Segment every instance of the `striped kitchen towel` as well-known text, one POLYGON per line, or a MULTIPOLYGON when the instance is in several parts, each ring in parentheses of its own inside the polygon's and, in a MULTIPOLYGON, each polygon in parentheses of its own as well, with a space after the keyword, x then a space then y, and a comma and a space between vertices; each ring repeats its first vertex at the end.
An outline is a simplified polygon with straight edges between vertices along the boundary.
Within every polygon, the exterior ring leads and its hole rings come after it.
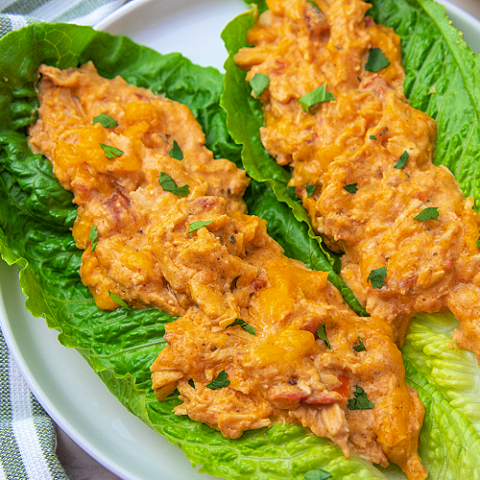
MULTIPOLYGON (((56 436, 54 424, 30 391, 7 348, 3 335, 0 330, 0 480, 69 480, 55 453, 56 445, 56 436)), ((127 1, 125 0, 0 0, 0 37, 6 34, 36 21, 69 22, 81 25, 94 25, 127 1)))
POLYGON ((126 2, 126 0, 73 0, 69 1, 61 0, 0 0, 0 37, 13 30, 16 30, 35 21, 62 22, 69 22, 81 25, 93 25, 98 22, 126 2))
POLYGON ((53 423, 41 406, 32 394, 8 351, 3 336, 0 331, 0 480, 69 480, 55 454, 56 436, 53 423))

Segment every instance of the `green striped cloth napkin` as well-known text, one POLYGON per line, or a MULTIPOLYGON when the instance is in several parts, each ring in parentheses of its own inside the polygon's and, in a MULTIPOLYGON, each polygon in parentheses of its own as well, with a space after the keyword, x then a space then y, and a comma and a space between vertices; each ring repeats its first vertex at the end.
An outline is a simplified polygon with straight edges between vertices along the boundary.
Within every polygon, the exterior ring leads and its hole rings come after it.
POLYGON ((30 391, 7 349, 3 336, 0 331, 0 480, 69 480, 55 454, 56 436, 53 423, 30 391))
MULTIPOLYGON (((32 394, 8 351, 2 334, 0 331, 0 480, 69 480, 55 453, 56 445, 56 435, 53 422, 32 394)), ((125 0, 0 0, 0 37, 6 34, 36 21, 68 22, 84 25, 94 25, 127 1, 125 0)))
POLYGON ((93 25, 105 17, 127 1, 125 0, 13 0, 0 0, 0 37, 13 30, 16 30, 36 21, 59 22, 69 22, 81 25, 93 25))

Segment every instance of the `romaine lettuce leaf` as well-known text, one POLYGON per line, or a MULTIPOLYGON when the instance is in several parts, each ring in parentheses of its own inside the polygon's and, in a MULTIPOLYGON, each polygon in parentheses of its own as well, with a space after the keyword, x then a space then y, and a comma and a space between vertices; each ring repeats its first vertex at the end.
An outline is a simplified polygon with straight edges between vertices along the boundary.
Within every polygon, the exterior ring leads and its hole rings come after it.
POLYGON ((451 334, 459 324, 450 313, 430 315, 424 314, 417 315, 411 326, 409 335, 402 349, 403 357, 406 361, 415 364, 416 370, 432 382, 454 409, 463 414, 480 434, 480 372, 475 355, 468 351, 461 349, 452 341, 451 334))
MULTIPOLYGON (((464 194, 473 196, 478 210, 480 198, 480 168, 476 159, 480 152, 479 114, 480 110, 479 59, 470 50, 446 16, 444 8, 431 0, 371 0, 373 7, 369 13, 378 22, 394 28, 402 39, 404 65, 406 70, 405 93, 412 105, 428 113, 437 121, 439 130, 436 148, 435 163, 447 166, 455 175, 464 194)), ((478 450, 480 408, 478 400, 478 390, 480 383, 480 370, 472 354, 458 348, 449 335, 455 326, 455 321, 450 315, 419 315, 414 320, 402 351, 404 355, 408 382, 417 389, 427 411, 421 438, 420 453, 430 472, 429 479, 480 478, 480 460, 478 450)), ((230 54, 226 64, 225 88, 222 102, 228 113, 227 121, 233 137, 243 145, 242 157, 247 171, 256 179, 270 183, 278 182, 279 175, 274 176, 270 158, 261 145, 258 129, 264 122, 260 102, 252 97, 243 72, 234 63, 233 54, 246 44, 245 35, 256 14, 252 11, 234 19, 224 30, 223 37, 230 54)), ((384 471, 390 479, 407 478, 393 465, 384 471)), ((282 194, 274 186, 274 192, 280 200, 284 200, 282 194)), ((260 12, 264 9, 264 2, 258 5, 260 12)))
MULTIPOLYGON (((0 80, 0 99, 0 253, 7 262, 20 268, 20 284, 28 298, 26 306, 34 316, 45 318, 49 327, 59 331, 59 341, 67 347, 76 348, 122 404, 138 417, 184 451, 193 465, 202 464, 202 471, 232 479, 244 479, 246 475, 253 479, 302 479, 306 471, 319 467, 331 471, 335 480, 344 478, 385 479, 384 475, 368 463, 356 457, 347 462, 339 448, 297 426, 277 424, 271 428, 246 432, 239 440, 227 440, 219 432, 186 417, 173 415, 172 408, 180 402, 175 393, 162 402, 157 401, 150 386, 150 365, 164 346, 164 326, 174 318, 156 309, 135 310, 120 308, 111 313, 97 308, 87 288, 81 283, 78 271, 82 252, 76 248, 70 230, 76 215, 71 194, 63 190, 53 174, 52 165, 44 156, 32 154, 27 142, 27 127, 35 121, 38 102, 35 90, 38 65, 45 63, 66 68, 92 60, 102 75, 110 78, 120 74, 130 83, 147 88, 188 105, 206 132, 208 145, 217 157, 226 157, 239 162, 240 150, 227 133, 224 111, 218 105, 224 79, 215 69, 197 67, 179 54, 162 55, 122 37, 116 37, 84 27, 61 24, 35 24, 0 39, 0 80)), ((307 260, 314 268, 325 259, 317 257, 319 250, 309 246, 310 239, 303 226, 292 220, 291 215, 266 189, 257 189, 251 207, 259 215, 268 214, 277 237, 287 238, 285 245, 290 256, 301 255, 295 244, 306 247, 307 260)))

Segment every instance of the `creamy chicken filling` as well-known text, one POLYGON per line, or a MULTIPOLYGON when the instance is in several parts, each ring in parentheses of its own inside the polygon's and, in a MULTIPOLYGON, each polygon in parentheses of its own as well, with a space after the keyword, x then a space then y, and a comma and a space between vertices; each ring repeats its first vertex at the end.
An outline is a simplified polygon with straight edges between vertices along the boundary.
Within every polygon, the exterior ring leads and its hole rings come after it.
POLYGON ((367 319, 352 314, 339 293, 327 280, 328 273, 309 271, 302 263, 286 258, 280 246, 267 235, 265 221, 247 214, 241 197, 248 183, 245 173, 228 160, 214 160, 200 127, 187 107, 128 84, 120 78, 109 80, 100 77, 90 63, 78 69, 60 70, 42 65, 41 69, 39 121, 30 130, 31 146, 51 158, 55 173, 65 188, 73 191, 79 214, 72 232, 78 247, 84 249, 81 276, 101 309, 116 309, 125 302, 136 307, 154 306, 181 317, 166 326, 166 346, 152 366, 153 387, 160 401, 177 389, 183 403, 174 410, 218 429, 228 438, 237 438, 247 429, 264 427, 278 421, 300 424, 338 444, 348 458, 352 449, 371 461, 385 466, 391 461, 400 465, 411 479, 424 479, 427 474, 417 454, 418 438, 424 411, 415 391, 405 384, 405 373, 400 352, 392 340, 391 327, 374 317, 367 319), (97 117, 107 115, 114 123, 100 123, 97 117))
POLYGON ((261 139, 265 147, 280 165, 290 165, 294 174, 291 181, 309 213, 315 230, 323 236, 331 248, 344 250, 342 276, 369 312, 392 326, 394 341, 402 345, 412 316, 419 312, 433 313, 449 308, 461 324, 453 336, 459 345, 472 351, 480 358, 480 250, 476 243, 479 238, 479 216, 473 209, 473 199, 464 198, 451 172, 433 164, 436 124, 430 117, 409 105, 403 93, 404 72, 401 61, 400 39, 392 30, 377 24, 366 14, 370 6, 361 0, 310 1, 304 0, 267 0, 269 10, 259 16, 257 23, 248 33, 248 41, 255 48, 243 48, 236 56, 237 65, 248 70, 247 80, 251 81, 258 73, 270 78, 269 86, 260 97, 264 106, 265 127, 261 129, 261 139), (330 96, 305 108, 305 95, 323 87, 330 96), (306 189, 307 185, 315 191, 310 195, 306 189))

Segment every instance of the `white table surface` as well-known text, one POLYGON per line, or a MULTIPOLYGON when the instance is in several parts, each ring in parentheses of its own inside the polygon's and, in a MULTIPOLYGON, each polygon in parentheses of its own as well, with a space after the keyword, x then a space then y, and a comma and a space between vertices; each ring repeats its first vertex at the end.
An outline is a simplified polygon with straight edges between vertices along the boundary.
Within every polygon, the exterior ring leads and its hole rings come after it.
MULTIPOLYGON (((57 454, 67 474, 71 480, 117 480, 120 478, 106 469, 92 458, 79 447, 61 430, 57 428, 58 439, 57 454)), ((454 4, 460 7, 480 20, 480 0, 449 0, 454 4)))

